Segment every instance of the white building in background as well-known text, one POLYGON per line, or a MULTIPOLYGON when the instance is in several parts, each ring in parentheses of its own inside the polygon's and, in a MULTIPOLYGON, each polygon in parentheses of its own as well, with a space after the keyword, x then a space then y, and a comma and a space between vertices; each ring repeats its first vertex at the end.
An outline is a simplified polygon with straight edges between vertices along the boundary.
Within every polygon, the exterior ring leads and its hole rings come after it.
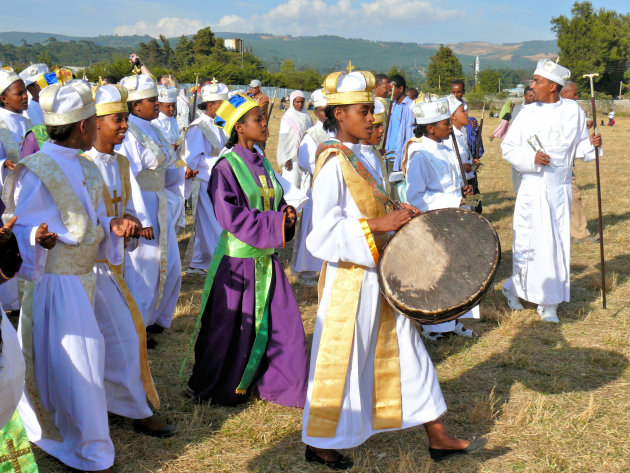
POLYGON ((224 39, 224 45, 227 50, 239 52, 243 52, 243 40, 238 38, 235 38, 231 39, 224 39))

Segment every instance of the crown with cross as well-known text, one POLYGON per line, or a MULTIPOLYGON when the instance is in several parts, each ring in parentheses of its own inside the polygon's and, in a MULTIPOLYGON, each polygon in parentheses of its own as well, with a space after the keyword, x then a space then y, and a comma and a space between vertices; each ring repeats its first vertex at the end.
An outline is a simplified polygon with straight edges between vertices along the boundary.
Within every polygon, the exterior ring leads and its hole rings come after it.
POLYGON ((324 82, 324 88, 328 105, 339 105, 369 103, 374 103, 374 96, 372 91, 375 85, 375 77, 370 71, 356 71, 350 60, 345 71, 341 71, 332 73, 327 76, 324 82))

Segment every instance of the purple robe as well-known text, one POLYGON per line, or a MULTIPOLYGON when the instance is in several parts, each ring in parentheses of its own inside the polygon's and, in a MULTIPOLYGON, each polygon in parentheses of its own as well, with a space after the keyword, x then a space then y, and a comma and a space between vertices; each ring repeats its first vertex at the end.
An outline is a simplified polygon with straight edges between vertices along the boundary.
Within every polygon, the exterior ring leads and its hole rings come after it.
POLYGON ((21 158, 25 157, 40 151, 40 147, 34 132, 30 132, 26 134, 23 142, 21 150, 21 158))
MULTIPOLYGON (((243 259, 224 256, 218 267, 206 307, 202 317, 200 330, 195 347, 195 364, 188 384, 200 400, 210 400, 215 404, 232 405, 247 401, 249 396, 235 393, 248 361, 255 337, 255 297, 254 258, 243 259)), ((308 377, 308 362, 304 331, 298 304, 282 267, 275 254, 272 255, 273 273, 269 297, 269 336, 266 351, 250 389, 262 399, 284 406, 304 407, 308 377)), ((208 191, 219 224, 241 241, 258 248, 276 248, 284 245, 283 228, 284 216, 282 211, 252 209, 227 160, 222 158, 212 171, 208 191)), ((236 144, 233 149, 244 161, 254 177, 267 176, 267 185, 272 188, 272 183, 263 166, 263 157, 236 144)), ((282 199, 280 210, 286 208, 286 202, 282 199)))

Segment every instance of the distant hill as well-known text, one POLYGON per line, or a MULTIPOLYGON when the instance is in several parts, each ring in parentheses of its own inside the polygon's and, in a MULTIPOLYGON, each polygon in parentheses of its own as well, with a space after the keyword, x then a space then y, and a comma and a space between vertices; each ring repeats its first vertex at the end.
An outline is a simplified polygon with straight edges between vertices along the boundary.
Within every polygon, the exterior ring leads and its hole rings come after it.
MULTIPOLYGON (((372 41, 360 39, 351 39, 328 35, 308 37, 278 36, 266 34, 249 34, 225 32, 215 32, 218 37, 243 39, 246 48, 251 48, 252 52, 263 60, 272 71, 278 69, 281 62, 286 59, 292 59, 298 67, 309 65, 324 73, 344 67, 350 59, 359 68, 385 72, 393 66, 398 67, 411 77, 422 77, 426 72, 430 59, 440 44, 420 44, 416 43, 372 41)), ((508 44, 495 44, 483 42, 473 42, 457 43, 449 45, 461 62, 465 72, 470 73, 476 55, 480 56, 481 68, 531 69, 537 60, 543 57, 554 57, 557 53, 557 45, 555 40, 548 41, 530 41, 508 44)), ((150 36, 129 36, 105 35, 94 37, 77 37, 48 33, 2 32, 0 36, 0 44, 22 45, 25 40, 28 44, 45 43, 51 36, 59 41, 89 41, 103 48, 102 52, 108 51, 122 54, 135 48, 139 43, 151 40, 150 36)), ((178 38, 172 38, 171 44, 174 48, 178 38)), ((84 58, 77 58, 77 63, 84 62, 84 58)))

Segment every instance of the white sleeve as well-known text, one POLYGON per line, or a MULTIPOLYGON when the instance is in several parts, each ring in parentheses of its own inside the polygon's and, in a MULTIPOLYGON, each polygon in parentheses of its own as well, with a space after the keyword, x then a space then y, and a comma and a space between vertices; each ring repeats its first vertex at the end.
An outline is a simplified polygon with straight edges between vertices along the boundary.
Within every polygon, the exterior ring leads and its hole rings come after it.
POLYGON ((298 166, 304 171, 313 174, 315 170, 315 165, 316 153, 318 145, 312 137, 307 132, 304 136, 301 142, 300 146, 298 150, 298 166))
POLYGON ((347 210, 350 204, 355 205, 343 178, 342 172, 335 157, 331 157, 321 170, 314 182, 312 190, 313 200, 313 211, 312 215, 313 229, 306 239, 306 246, 313 256, 326 261, 334 262, 345 261, 368 267, 375 267, 376 265, 360 221, 360 216, 349 216, 347 210))
POLYGON ((135 177, 139 172, 145 169, 155 169, 158 165, 158 161, 157 157, 143 146, 140 143, 133 134, 128 131, 122 144, 116 148, 116 151, 127 157, 130 163, 130 168, 135 177))
POLYGON ((140 187, 134 175, 130 172, 130 185, 131 195, 128 202, 127 207, 131 209, 136 217, 138 218, 144 227, 151 227, 152 225, 150 217, 145 205, 140 187))
POLYGON ((503 158, 512 164, 515 169, 520 172, 541 172, 543 167, 534 163, 536 153, 527 142, 527 138, 523 137, 522 126, 527 118, 526 110, 523 110, 514 121, 510 127, 501 145, 503 158))
POLYGON ((116 265, 122 264, 124 256, 124 238, 116 235, 110 228, 110 224, 114 217, 108 217, 105 207, 103 198, 101 198, 96 210, 95 208, 98 221, 102 228, 104 233, 104 238, 101 243, 97 255, 97 259, 107 259, 111 264, 116 265))
POLYGON ((420 210, 425 211, 442 208, 455 208, 460 206, 462 197, 460 188, 447 191, 440 186, 440 182, 434 177, 430 167, 427 162, 427 158, 420 151, 416 151, 409 157, 407 175, 407 189, 406 194, 408 202, 420 210))
MULTIPOLYGON (((202 171, 201 170, 206 167, 202 165, 203 160, 210 157, 205 155, 206 147, 206 141, 201 130, 198 126, 189 127, 185 137, 185 151, 183 158, 186 162, 188 167, 194 170, 202 171)), ((199 176, 200 179, 207 181, 209 180, 209 173, 208 176, 199 176)))

